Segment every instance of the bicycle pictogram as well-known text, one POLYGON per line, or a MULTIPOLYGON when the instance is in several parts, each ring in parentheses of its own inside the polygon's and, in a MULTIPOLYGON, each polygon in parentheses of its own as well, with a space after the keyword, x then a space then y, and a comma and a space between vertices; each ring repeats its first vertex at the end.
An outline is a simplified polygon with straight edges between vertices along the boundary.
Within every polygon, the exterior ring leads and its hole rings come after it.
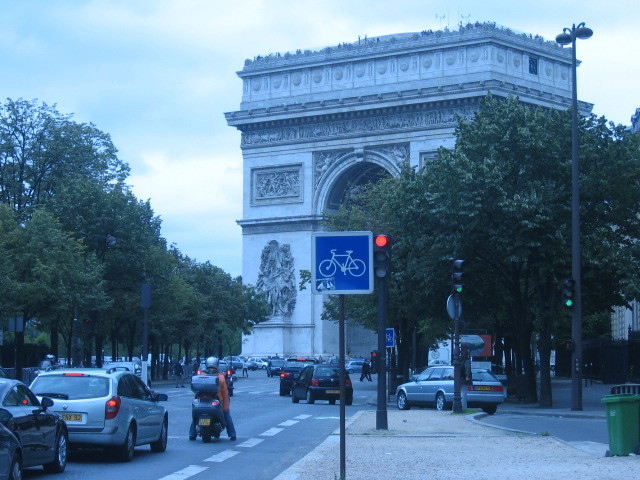
POLYGON ((345 275, 348 273, 354 277, 360 277, 365 273, 366 269, 365 261, 352 257, 353 250, 346 250, 346 254, 336 254, 337 249, 330 249, 332 256, 330 259, 326 259, 321 262, 318 267, 318 270, 321 275, 325 277, 330 277, 334 276, 338 269, 345 275))

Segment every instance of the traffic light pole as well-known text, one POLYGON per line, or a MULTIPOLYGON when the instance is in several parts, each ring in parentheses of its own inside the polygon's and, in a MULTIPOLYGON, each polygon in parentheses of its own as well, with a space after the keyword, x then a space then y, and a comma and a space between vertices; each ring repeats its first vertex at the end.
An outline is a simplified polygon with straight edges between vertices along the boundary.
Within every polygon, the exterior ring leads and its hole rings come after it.
POLYGON ((376 423, 376 430, 388 430, 386 384, 386 282, 385 278, 379 278, 378 285, 378 373, 376 423))
POLYGON ((455 294, 453 295, 454 315, 454 338, 453 342, 454 388, 453 413, 462 413, 461 386, 461 366, 460 331, 460 300, 459 295, 455 294))

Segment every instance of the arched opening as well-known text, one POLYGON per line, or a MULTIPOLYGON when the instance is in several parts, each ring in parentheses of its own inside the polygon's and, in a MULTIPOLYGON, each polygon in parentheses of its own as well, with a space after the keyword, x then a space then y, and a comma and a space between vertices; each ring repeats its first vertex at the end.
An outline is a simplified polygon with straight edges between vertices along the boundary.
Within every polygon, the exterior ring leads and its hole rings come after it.
POLYGON ((348 201, 360 191, 364 185, 376 182, 380 180, 391 176, 389 172, 379 165, 374 163, 363 162, 354 165, 342 172, 333 184, 326 198, 327 200, 324 207, 325 212, 330 213, 337 211, 340 205, 348 201))

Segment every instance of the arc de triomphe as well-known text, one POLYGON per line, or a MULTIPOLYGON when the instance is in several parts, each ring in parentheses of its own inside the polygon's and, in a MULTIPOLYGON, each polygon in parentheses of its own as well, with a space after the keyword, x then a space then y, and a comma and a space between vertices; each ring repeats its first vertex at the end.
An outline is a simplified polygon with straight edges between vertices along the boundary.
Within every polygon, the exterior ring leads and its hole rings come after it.
MULTIPOLYGON (((243 338, 242 354, 261 355, 285 354, 330 355, 338 352, 336 322, 322 320, 323 297, 312 295, 310 288, 298 291, 299 270, 309 270, 311 232, 322 230, 322 214, 334 212, 354 187, 383 175, 397 175, 403 162, 421 168, 441 146, 450 147, 454 144, 453 132, 458 118, 471 119, 479 100, 489 92, 496 96, 517 95, 522 102, 547 108, 567 108, 571 102, 571 51, 535 35, 521 34, 490 24, 471 24, 457 31, 409 33, 364 39, 320 50, 271 55, 248 60, 238 74, 244 82, 240 109, 226 114, 228 124, 241 130, 244 175, 243 218, 238 221, 243 233, 243 280, 266 292, 273 312, 270 321, 256 326, 252 334, 243 338)), ((354 354, 366 354, 376 342, 372 332, 350 328, 347 333, 347 348, 354 354)), ((587 113, 592 105, 581 102, 580 109, 587 113)))

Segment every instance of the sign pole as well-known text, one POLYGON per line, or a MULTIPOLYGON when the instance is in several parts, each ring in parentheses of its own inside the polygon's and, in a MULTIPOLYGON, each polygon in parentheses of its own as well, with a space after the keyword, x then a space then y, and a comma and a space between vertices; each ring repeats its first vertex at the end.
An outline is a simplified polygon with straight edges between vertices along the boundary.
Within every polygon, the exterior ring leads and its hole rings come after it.
POLYGON ((346 415, 345 402, 346 398, 345 363, 345 295, 340 293, 339 298, 339 353, 340 373, 339 377, 340 387, 340 480, 346 480, 346 415))

